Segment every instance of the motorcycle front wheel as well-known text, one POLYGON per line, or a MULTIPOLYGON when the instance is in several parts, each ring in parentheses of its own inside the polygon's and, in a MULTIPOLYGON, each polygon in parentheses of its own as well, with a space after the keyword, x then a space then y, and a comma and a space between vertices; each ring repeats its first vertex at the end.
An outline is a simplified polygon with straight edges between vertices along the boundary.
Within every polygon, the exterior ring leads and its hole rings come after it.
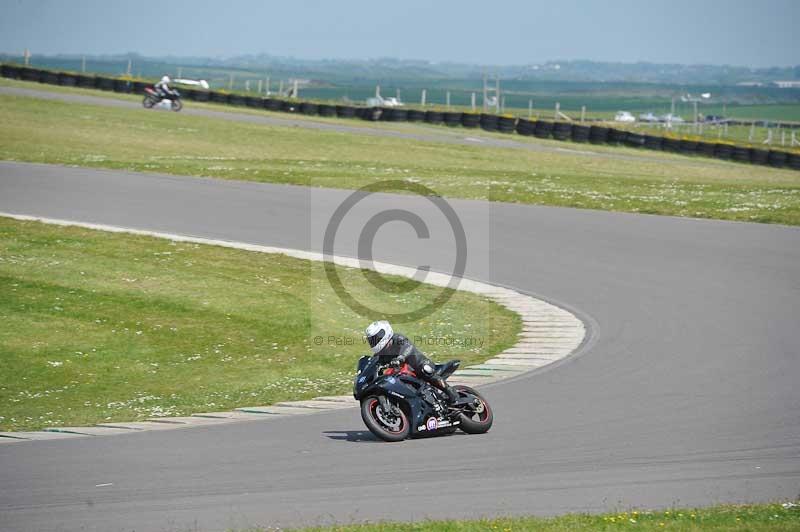
POLYGON ((183 106, 181 100, 177 99, 173 99, 171 102, 171 110, 175 112, 177 112, 181 110, 183 106))
POLYGON ((398 442, 404 440, 409 436, 411 427, 408 418, 401 408, 394 406, 390 412, 385 412, 381 405, 377 396, 369 396, 361 401, 361 415, 364 422, 367 427, 374 435, 383 440, 389 442, 398 442))

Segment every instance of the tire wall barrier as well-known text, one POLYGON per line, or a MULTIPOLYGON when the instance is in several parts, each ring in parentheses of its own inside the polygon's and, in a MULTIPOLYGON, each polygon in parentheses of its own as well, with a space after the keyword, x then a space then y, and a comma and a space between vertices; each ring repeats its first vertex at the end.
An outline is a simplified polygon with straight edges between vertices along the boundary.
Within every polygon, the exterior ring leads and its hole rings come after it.
POLYGON ((499 116, 497 122, 498 130, 502 133, 514 133, 516 126, 517 119, 513 117, 503 116, 499 116))
POLYGON ((525 136, 529 136, 533 135, 534 127, 535 127, 534 123, 529 120, 525 119, 519 119, 516 126, 516 132, 521 135, 525 136))
POLYGON ((571 139, 572 129, 572 124, 567 122, 556 122, 553 124, 552 135, 554 139, 562 141, 566 141, 571 139))
POLYGON ((577 142, 582 143, 589 141, 590 131, 590 126, 580 125, 572 125, 571 137, 573 142, 577 142))
POLYGON ((65 73, 58 73, 58 84, 62 86, 76 86, 77 80, 75 76, 65 73))
POLYGON ((442 124, 444 121, 444 114, 439 111, 434 111, 433 110, 425 112, 425 122, 432 124, 442 124))
MULTIPOLYGON (((291 112, 327 117, 356 118, 373 121, 380 120, 395 122, 424 122, 437 125, 442 124, 452 127, 480 128, 490 132, 515 133, 524 136, 582 143, 626 145, 630 147, 664 151, 690 156, 700 156, 751 164, 800 170, 800 153, 762 147, 753 147, 696 139, 683 139, 622 130, 602 125, 527 119, 484 113, 425 110, 410 108, 370 108, 358 106, 272 98, 190 88, 179 89, 185 100, 251 107, 270 111, 291 112)), ((48 84, 136 94, 142 94, 149 83, 135 80, 27 67, 15 64, 0 63, 0 77, 48 84)), ((728 124, 748 126, 753 122, 729 120, 728 124)))
POLYGON ((481 114, 479 124, 482 129, 488 131, 498 131, 498 116, 489 114, 481 114))
POLYGON ((533 135, 538 138, 550 138, 552 135, 554 124, 553 122, 540 120, 535 122, 534 126, 533 135))
POLYGON ((589 141, 594 144, 603 144, 608 142, 609 128, 604 126, 591 125, 589 133, 589 141))
POLYGON ((337 117, 344 118, 356 118, 356 108, 352 106, 342 105, 337 105, 335 108, 337 117))
POLYGON ((476 128, 480 127, 480 114, 472 113, 468 113, 466 112, 461 114, 461 125, 466 128, 476 128))
MULTIPOLYGON (((261 97, 247 96, 245 100, 247 107, 256 108, 263 108, 263 103, 261 97)), ((195 90, 193 99, 196 99, 197 93, 198 91, 195 90)))

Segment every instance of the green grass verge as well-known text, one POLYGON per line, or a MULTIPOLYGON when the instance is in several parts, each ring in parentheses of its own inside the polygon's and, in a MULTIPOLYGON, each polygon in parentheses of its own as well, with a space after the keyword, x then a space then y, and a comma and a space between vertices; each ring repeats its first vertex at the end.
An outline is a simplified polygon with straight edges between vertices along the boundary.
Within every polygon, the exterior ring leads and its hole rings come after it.
MULTIPOLYGON (((283 256, 176 242, 160 239, 0 219, 0 431, 13 431, 188 414, 350 392, 355 360, 368 350, 360 336, 367 319, 350 312, 329 286, 321 264, 283 256), (327 337, 344 338, 348 345, 327 337)), ((433 359, 459 358, 468 363, 481 362, 513 344, 520 329, 519 316, 490 301, 469 293, 455 292, 449 302, 435 313, 419 321, 397 327, 410 336, 483 339, 484 345, 445 345, 427 351, 433 359)), ((440 291, 425 284, 403 295, 387 295, 368 283, 357 269, 339 269, 343 282, 361 301, 377 309, 377 313, 406 311, 429 303, 440 291)))
POLYGON ((241 123, 175 113, 111 108, 0 95, 0 159, 61 164, 339 188, 356 188, 380 179, 405 179, 422 183, 443 196, 657 214, 792 224, 800 224, 800 174, 794 171, 617 148, 592 148, 552 141, 539 144, 562 150, 543 152, 515 149, 488 148, 241 123), (601 156, 578 155, 571 150, 596 150, 601 156))
MULTIPOLYGON (((800 506, 788 506, 795 503, 773 503, 750 505, 722 505, 705 508, 660 510, 656 511, 635 510, 601 515, 573 514, 552 518, 537 518, 533 517, 488 519, 469 521, 428 521, 417 523, 383 523, 302 529, 306 532, 485 532, 537 531, 541 532, 643 530, 648 531, 753 531, 800 531, 800 506)), ((250 529, 251 532, 264 529, 250 529)))

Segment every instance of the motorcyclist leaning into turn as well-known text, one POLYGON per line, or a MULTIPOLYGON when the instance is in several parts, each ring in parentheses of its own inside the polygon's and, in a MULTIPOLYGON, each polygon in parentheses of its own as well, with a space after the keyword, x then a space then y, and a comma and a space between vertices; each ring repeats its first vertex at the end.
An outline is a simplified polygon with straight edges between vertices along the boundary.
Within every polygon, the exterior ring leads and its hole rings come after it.
POLYGON ((366 338, 374 355, 378 356, 381 364, 387 364, 398 369, 404 363, 408 364, 414 371, 418 377, 445 392, 450 403, 455 403, 458 399, 458 395, 435 370, 435 364, 422 353, 406 336, 394 332, 388 321, 375 321, 366 328, 366 338))
POLYGON ((165 99, 174 99, 175 95, 174 91, 170 88, 169 84, 172 83, 168 75, 164 75, 158 83, 154 87, 161 97, 165 99))

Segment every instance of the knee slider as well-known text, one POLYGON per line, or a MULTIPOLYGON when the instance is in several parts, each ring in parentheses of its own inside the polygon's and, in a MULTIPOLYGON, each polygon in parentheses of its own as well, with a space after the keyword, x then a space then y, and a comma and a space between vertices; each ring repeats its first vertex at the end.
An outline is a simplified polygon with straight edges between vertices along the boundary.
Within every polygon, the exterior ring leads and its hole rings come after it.
POLYGON ((426 363, 422 366, 422 370, 424 374, 430 377, 434 374, 435 370, 431 364, 426 363))

